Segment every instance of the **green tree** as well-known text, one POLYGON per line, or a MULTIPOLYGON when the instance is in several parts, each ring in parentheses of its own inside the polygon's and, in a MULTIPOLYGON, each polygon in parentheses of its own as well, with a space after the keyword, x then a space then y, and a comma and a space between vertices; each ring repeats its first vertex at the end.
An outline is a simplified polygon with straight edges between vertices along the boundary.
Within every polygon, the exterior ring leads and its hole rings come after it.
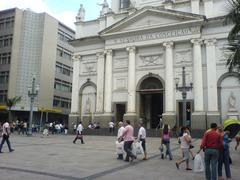
POLYGON ((233 71, 231 70, 236 69, 239 73, 240 71, 240 0, 228 0, 230 5, 230 9, 228 14, 226 15, 225 20, 225 24, 233 24, 233 26, 228 36, 229 46, 226 48, 229 50, 230 54, 227 60, 227 65, 229 69, 229 71, 233 71))
POLYGON ((11 113, 12 107, 14 106, 21 101, 21 97, 15 96, 16 97, 6 99, 6 105, 8 108, 9 117, 8 115, 9 120, 8 118, 9 122, 12 122, 11 113))

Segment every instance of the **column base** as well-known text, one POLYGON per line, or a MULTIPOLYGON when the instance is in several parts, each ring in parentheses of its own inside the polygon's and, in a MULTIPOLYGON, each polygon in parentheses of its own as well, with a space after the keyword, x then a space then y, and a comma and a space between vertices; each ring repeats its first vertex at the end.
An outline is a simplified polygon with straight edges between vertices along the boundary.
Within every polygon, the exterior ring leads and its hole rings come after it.
POLYGON ((193 112, 192 114, 191 129, 198 130, 203 130, 207 129, 206 122, 206 117, 205 112, 193 112))
POLYGON ((229 112, 227 113, 227 117, 230 119, 234 119, 238 120, 239 118, 239 113, 236 111, 232 111, 234 112, 229 112))
POLYGON ((217 123, 215 124, 219 125, 221 124, 220 117, 220 113, 218 112, 207 112, 207 129, 210 128, 211 123, 217 123))
POLYGON ((69 114, 68 125, 68 131, 69 133, 73 133, 73 130, 74 124, 78 125, 79 120, 80 122, 79 116, 80 115, 75 113, 73 114, 69 114))
POLYGON ((166 112, 162 114, 163 118, 163 124, 167 124, 171 127, 169 128, 173 128, 176 124, 176 114, 173 112, 166 112))
POLYGON ((134 126, 137 125, 138 121, 137 120, 137 114, 135 113, 128 113, 124 114, 123 120, 124 118, 124 120, 128 120, 132 123, 130 124, 134 126))
POLYGON ((108 125, 109 123, 113 118, 113 114, 109 113, 105 113, 103 114, 95 114, 94 119, 94 120, 97 124, 98 122, 100 126, 100 128, 107 128, 110 126, 108 125))

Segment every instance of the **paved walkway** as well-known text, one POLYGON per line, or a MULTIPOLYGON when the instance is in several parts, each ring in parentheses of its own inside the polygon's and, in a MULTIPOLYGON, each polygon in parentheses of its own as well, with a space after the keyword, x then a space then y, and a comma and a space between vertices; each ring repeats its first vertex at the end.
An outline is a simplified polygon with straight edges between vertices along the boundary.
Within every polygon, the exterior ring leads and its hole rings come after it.
MULTIPOLYGON (((185 164, 180 165, 180 171, 175 168, 175 160, 180 157, 180 151, 176 139, 172 139, 172 145, 174 160, 170 161, 167 159, 162 160, 158 149, 160 140, 157 138, 148 138, 147 143, 148 155, 149 159, 146 161, 142 161, 140 156, 134 163, 129 163, 122 161, 116 159, 115 150, 115 137, 97 136, 84 136, 85 144, 82 145, 78 140, 76 144, 72 143, 74 136, 56 135, 42 138, 41 135, 36 135, 32 137, 16 136, 11 137, 11 142, 16 151, 9 153, 5 145, 3 149, 4 153, 0 154, 0 180, 31 180, 35 179, 40 180, 95 180, 152 180, 199 180, 204 179, 204 174, 191 172, 185 170, 185 164)), ((240 151, 237 152, 231 149, 233 162, 231 168, 234 180, 238 180, 240 176, 240 151)), ((200 140, 194 140, 194 144, 197 148, 200 140)), ((191 167, 193 167, 193 161, 191 161, 191 167)), ((194 151, 198 151, 195 147, 194 151)))

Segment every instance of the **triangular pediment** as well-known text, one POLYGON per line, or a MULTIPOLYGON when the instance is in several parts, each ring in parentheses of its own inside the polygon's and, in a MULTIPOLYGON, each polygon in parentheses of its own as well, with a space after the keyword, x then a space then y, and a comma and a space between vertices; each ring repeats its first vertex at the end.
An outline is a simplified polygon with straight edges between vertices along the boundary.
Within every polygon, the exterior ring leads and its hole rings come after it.
POLYGON ((142 30, 148 30, 148 29, 164 27, 169 26, 177 26, 181 24, 193 23, 194 22, 199 22, 199 23, 204 21, 204 16, 188 13, 173 10, 169 10, 161 8, 151 7, 146 7, 146 8, 139 10, 127 17, 123 19, 102 31, 102 32, 99 33, 102 35, 107 35, 119 33, 124 33, 142 30))

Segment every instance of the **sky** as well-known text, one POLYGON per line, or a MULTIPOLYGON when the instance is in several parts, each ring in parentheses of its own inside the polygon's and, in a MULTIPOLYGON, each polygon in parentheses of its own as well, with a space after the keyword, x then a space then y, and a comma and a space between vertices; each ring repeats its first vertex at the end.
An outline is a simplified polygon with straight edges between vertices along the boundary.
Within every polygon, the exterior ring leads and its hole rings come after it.
MULTIPOLYGON (((76 15, 77 15, 80 4, 83 4, 83 6, 85 10, 85 20, 92 20, 98 18, 100 13, 101 7, 96 3, 101 3, 105 0, 0 0, 0 10, 3 10, 17 7, 21 9, 30 9, 33 11, 38 13, 45 12, 49 14, 57 19, 74 30, 75 30, 75 26, 74 24, 76 15)), ((110 7, 111 5, 111 0, 107 0, 109 4, 110 7)))

